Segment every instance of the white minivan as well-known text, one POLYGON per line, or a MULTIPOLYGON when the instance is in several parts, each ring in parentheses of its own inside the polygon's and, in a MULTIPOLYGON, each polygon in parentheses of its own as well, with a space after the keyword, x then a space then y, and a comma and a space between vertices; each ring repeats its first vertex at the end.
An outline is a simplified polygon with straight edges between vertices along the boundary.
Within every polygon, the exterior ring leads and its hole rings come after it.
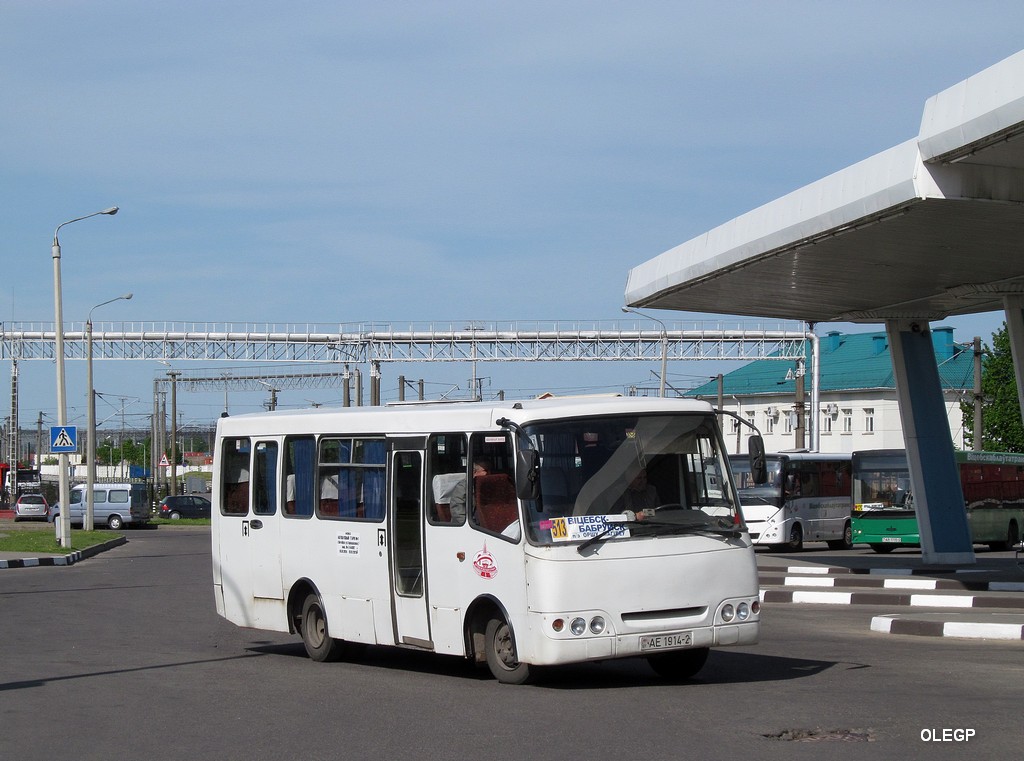
MULTIPOLYGON (((137 526, 144 526, 150 520, 150 512, 147 485, 140 483, 111 483, 109 484, 94 484, 94 526, 99 527, 104 526, 116 530, 128 525, 137 526)), ((73 525, 83 525, 86 508, 86 485, 78 485, 72 488, 70 496, 70 520, 73 525)), ((51 508, 51 520, 58 520, 61 508, 59 504, 51 508)))

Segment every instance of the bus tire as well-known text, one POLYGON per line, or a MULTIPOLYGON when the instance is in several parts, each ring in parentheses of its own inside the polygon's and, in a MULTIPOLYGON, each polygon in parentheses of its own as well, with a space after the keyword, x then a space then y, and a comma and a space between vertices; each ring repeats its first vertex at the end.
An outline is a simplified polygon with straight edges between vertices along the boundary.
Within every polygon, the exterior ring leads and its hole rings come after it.
POLYGON ((518 660, 513 633, 507 622, 501 616, 494 616, 488 620, 485 630, 485 640, 484 645, 486 661, 491 673, 500 684, 524 684, 531 678, 531 668, 529 664, 523 663, 518 660))
POLYGON ((803 545, 803 534, 801 525, 798 523, 794 523, 790 531, 788 541, 783 545, 785 550, 790 551, 798 551, 802 549, 803 545))
POLYGON ((848 521, 844 527, 843 535, 841 539, 837 540, 832 540, 827 542, 829 548, 833 550, 847 550, 852 549, 853 544, 852 539, 852 530, 851 525, 848 521))
POLYGON ((890 544, 876 543, 870 545, 871 549, 875 552, 881 554, 887 554, 892 552, 895 548, 895 544, 890 544))
POLYGON ((336 660, 340 657, 343 646, 342 641, 334 639, 329 635, 326 616, 318 596, 311 593, 306 598, 303 604, 301 618, 301 634, 307 654, 312 660, 319 662, 326 662, 336 660))
POLYGON ((679 681, 689 679, 696 675, 704 666, 710 652, 709 648, 695 648, 668 652, 647 656, 648 663, 659 676, 674 681, 679 681))

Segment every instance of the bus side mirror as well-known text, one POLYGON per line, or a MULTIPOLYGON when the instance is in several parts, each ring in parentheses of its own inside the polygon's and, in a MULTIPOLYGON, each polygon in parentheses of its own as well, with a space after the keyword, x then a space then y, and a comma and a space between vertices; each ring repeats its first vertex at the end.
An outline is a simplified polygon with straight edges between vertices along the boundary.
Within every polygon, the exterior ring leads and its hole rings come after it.
POLYGON ((748 450, 750 461, 750 470, 752 479, 756 485, 762 485, 767 483, 768 479, 764 443, 761 435, 755 435, 748 438, 748 450))
POLYGON ((517 452, 516 465, 516 491, 519 498, 525 500, 537 500, 540 494, 539 479, 539 455, 535 449, 524 449, 517 452))

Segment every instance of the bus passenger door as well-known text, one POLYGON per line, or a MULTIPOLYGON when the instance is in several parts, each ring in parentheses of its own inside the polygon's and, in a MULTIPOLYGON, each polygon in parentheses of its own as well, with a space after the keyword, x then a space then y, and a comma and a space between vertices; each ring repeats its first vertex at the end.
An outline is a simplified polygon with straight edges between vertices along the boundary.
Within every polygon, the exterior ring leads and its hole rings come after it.
POLYGON ((396 643, 432 648, 427 603, 425 593, 423 531, 423 457, 420 451, 396 451, 391 454, 390 480, 392 553, 392 576, 396 643))
POLYGON ((279 458, 278 441, 257 441, 254 446, 253 459, 253 474, 252 515, 247 526, 243 526, 243 534, 247 530, 251 565, 252 593, 254 598, 283 599, 280 547, 280 526, 278 509, 277 476, 279 458))

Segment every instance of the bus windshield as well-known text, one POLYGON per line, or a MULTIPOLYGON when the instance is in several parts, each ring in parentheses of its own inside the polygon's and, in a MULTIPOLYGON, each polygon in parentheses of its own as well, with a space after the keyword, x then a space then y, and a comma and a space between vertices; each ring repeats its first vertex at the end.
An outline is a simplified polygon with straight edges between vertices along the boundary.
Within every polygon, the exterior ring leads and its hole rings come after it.
POLYGON ((739 494, 740 500, 743 505, 765 504, 781 507, 783 503, 782 482, 782 470, 783 462, 781 458, 768 456, 766 460, 767 479, 764 484, 755 484, 751 473, 749 455, 731 455, 730 463, 739 494))
POLYGON ((912 511, 914 507, 909 471, 905 454, 901 451, 892 453, 855 453, 853 471, 853 497, 855 512, 867 512, 885 510, 912 511))
POLYGON ((543 422, 525 426, 526 432, 539 455, 539 499, 525 501, 529 540, 536 544, 593 540, 598 534, 607 539, 619 539, 663 533, 737 532, 741 523, 725 460, 718 442, 714 416, 690 414, 655 414, 596 417, 543 422))

